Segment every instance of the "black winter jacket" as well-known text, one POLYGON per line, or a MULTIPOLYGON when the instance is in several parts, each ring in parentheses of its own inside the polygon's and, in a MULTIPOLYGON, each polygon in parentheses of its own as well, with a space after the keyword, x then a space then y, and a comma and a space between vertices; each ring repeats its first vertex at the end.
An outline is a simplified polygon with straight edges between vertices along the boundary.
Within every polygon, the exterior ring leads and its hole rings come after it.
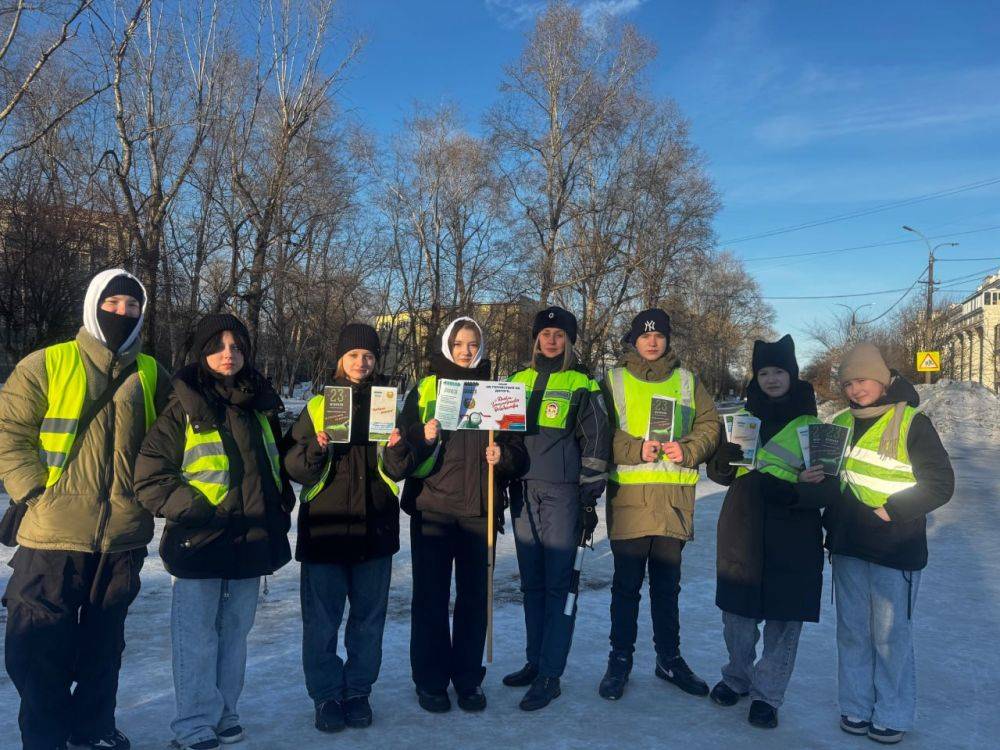
MULTIPOLYGON (((907 448, 917 485, 890 496, 884 507, 891 520, 887 523, 874 514, 874 510, 857 499, 850 487, 845 487, 836 502, 826 508, 823 521, 827 530, 826 547, 834 554, 854 557, 887 567, 908 571, 923 569, 927 565, 926 515, 949 501, 954 491, 954 475, 949 457, 930 419, 925 414, 916 414, 908 432, 907 448)), ((915 408, 919 403, 919 395, 908 381, 896 375, 880 404, 904 401, 915 408)), ((855 444, 879 419, 856 419, 853 439, 855 444)))
MULTIPOLYGON (((481 517, 486 515, 488 467, 485 458, 489 435, 485 430, 440 431, 440 448, 431 474, 423 479, 412 477, 405 482, 401 504, 404 511, 411 514, 415 511, 428 511, 456 517, 481 517)), ((427 445, 424 437, 424 425, 420 418, 417 388, 413 388, 407 396, 400 419, 401 430, 414 453, 413 465, 418 466, 435 452, 436 445, 427 445)), ((501 459, 494 472, 497 485, 520 477, 527 465, 527 457, 522 436, 511 432, 495 432, 495 441, 501 448, 501 459)), ((445 379, 474 380, 489 380, 490 363, 487 359, 474 369, 460 367, 438 354, 431 356, 431 373, 445 379)), ((495 499, 497 515, 503 513, 498 492, 495 499)))
MULTIPOLYGON (((371 381, 355 385, 346 379, 337 379, 334 385, 352 387, 351 443, 320 447, 308 410, 304 409, 291 431, 290 447, 284 458, 284 465, 291 478, 308 488, 318 482, 328 456, 333 460, 323 489, 310 501, 299 505, 295 559, 304 563, 351 564, 394 554, 399 548, 399 504, 396 496, 377 472, 378 446, 368 440, 371 381)), ((412 453, 404 440, 392 448, 385 448, 383 461, 387 475, 394 480, 403 479, 412 469, 412 453)))
POLYGON ((250 367, 240 373, 236 383, 226 395, 195 363, 182 368, 174 377, 172 397, 147 434, 135 464, 135 488, 138 499, 153 515, 167 519, 160 546, 160 555, 167 570, 177 578, 202 579, 212 578, 237 579, 269 575, 290 561, 291 553, 287 535, 294 498, 289 483, 284 475, 280 487, 275 484, 256 411, 266 413, 276 440, 280 438, 280 427, 275 416, 282 402, 268 382, 250 367), (212 506, 203 494, 186 482, 181 472, 187 420, 197 429, 219 429, 230 464, 230 489, 218 506, 212 506))
MULTIPOLYGON (((793 484, 754 470, 735 479, 736 467, 729 466, 723 430, 720 448, 706 466, 709 478, 729 487, 720 512, 717 529, 717 606, 724 611, 759 620, 818 621, 822 589, 823 541, 819 506, 836 500, 839 492, 836 478, 830 477, 819 484, 793 484)), ((762 420, 760 441, 763 445, 793 419, 805 415, 816 415, 816 402, 812 385, 798 380, 784 399, 769 399, 753 380, 748 390, 747 410, 762 420)))

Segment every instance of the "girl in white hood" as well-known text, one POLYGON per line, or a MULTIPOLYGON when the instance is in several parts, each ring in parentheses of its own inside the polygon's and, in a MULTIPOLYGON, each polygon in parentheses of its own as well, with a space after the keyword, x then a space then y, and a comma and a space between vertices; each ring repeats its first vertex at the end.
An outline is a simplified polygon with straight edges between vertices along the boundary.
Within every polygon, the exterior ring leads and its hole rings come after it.
POLYGON ((430 712, 447 712, 452 705, 446 688, 453 684, 460 708, 467 711, 484 710, 487 701, 480 685, 485 675, 482 658, 486 635, 487 527, 488 464, 494 465, 496 482, 516 478, 524 469, 526 455, 521 437, 507 432, 497 433, 496 445, 489 449, 487 431, 442 431, 434 416, 439 378, 459 380, 489 380, 491 371, 481 327, 469 317, 459 317, 447 326, 441 338, 441 351, 430 356, 430 374, 420 380, 407 397, 400 420, 401 431, 415 453, 416 470, 405 483, 401 505, 410 516, 413 586, 411 630, 411 667, 420 705, 430 712), (448 627, 452 569, 457 583, 453 623, 448 627))

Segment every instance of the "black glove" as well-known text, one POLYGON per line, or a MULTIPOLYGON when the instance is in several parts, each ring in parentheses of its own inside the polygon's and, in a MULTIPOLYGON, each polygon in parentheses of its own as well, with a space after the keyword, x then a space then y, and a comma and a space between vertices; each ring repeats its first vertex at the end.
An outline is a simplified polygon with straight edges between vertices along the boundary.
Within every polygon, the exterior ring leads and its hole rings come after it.
POLYGON ((604 490, 604 482, 597 482, 582 485, 579 497, 580 505, 578 520, 578 532, 583 534, 585 543, 590 543, 599 520, 596 508, 597 501, 604 490))
POLYGON ((741 446, 727 441, 720 448, 720 452, 723 465, 727 466, 738 462, 742 462, 745 460, 743 451, 741 446))

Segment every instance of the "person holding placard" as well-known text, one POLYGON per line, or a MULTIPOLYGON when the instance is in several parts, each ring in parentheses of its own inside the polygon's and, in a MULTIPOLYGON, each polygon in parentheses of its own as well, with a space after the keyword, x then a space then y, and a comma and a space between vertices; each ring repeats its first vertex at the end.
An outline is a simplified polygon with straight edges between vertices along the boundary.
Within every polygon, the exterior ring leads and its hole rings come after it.
POLYGON ((441 337, 441 351, 430 355, 430 374, 421 379, 406 398, 400 420, 401 432, 413 451, 416 467, 406 479, 401 504, 410 517, 413 587, 410 654, 413 679, 420 706, 429 712, 444 712, 452 708, 447 686, 454 685, 460 709, 477 712, 486 708, 486 697, 480 686, 485 675, 483 655, 487 631, 488 465, 493 465, 498 482, 518 477, 526 462, 522 436, 509 432, 497 432, 495 446, 489 447, 489 431, 468 429, 444 431, 435 417, 439 378, 457 381, 489 381, 491 365, 485 357, 485 344, 481 327, 469 317, 460 317, 448 324, 441 337), (453 623, 448 621, 453 568, 456 590, 453 623))
POLYGON ((916 411, 920 397, 909 382, 888 367, 879 349, 871 343, 860 343, 844 356, 837 377, 849 406, 832 421, 851 430, 851 443, 841 470, 841 495, 825 512, 826 545, 831 554, 837 611, 838 674, 841 729, 852 734, 864 734, 881 743, 898 743, 915 722, 916 684, 912 617, 923 568, 927 565, 926 516, 950 500, 954 490, 954 474, 946 451, 929 417, 916 411))
POLYGON ((284 406, 269 382, 254 367, 249 334, 244 324, 230 313, 203 316, 192 335, 191 362, 174 374, 172 398, 147 434, 135 464, 136 498, 154 515, 167 519, 160 544, 160 557, 173 579, 171 613, 172 662, 177 714, 171 725, 177 747, 186 750, 208 750, 243 739, 244 734, 237 707, 245 679, 248 635, 255 621, 261 577, 274 573, 292 558, 287 536, 294 496, 280 465, 278 414, 284 406))
POLYGON ((296 559, 301 562, 300 593, 303 624, 303 664, 307 690, 315 708, 315 726, 322 732, 336 732, 349 727, 368 727, 373 720, 369 697, 380 670, 393 556, 399 549, 399 511, 397 482, 412 469, 412 455, 398 429, 390 428, 387 434, 370 435, 370 412, 381 413, 381 401, 391 399, 390 416, 395 412, 395 388, 386 388, 378 369, 382 349, 376 330, 367 324, 350 323, 339 332, 333 386, 350 392, 349 437, 346 443, 334 443, 324 428, 324 395, 313 396, 290 432, 292 443, 283 461, 290 478, 302 484, 297 527, 296 559), (338 653, 338 634, 348 601, 350 605, 344 640, 346 662, 338 653), (386 438, 384 445, 371 438, 386 438))
POLYGON ((680 654, 679 601, 682 547, 693 538, 695 487, 699 477, 698 466, 712 455, 719 441, 718 418, 713 399, 692 372, 681 367, 677 355, 670 350, 670 318, 662 309, 649 309, 636 316, 624 341, 626 349, 621 366, 609 370, 603 385, 613 424, 612 468, 609 474, 607 509, 609 534, 614 560, 611 609, 611 648, 607 670, 598 688, 601 696, 612 701, 621 698, 630 674, 636 637, 641 587, 648 567, 650 604, 656 653, 655 675, 696 696, 708 695, 708 685, 694 674, 680 654), (649 438, 664 429, 673 437, 669 440, 649 438), (665 402, 672 402, 672 409, 662 408, 665 402))
POLYGON ((573 349, 577 333, 577 321, 573 314, 556 306, 537 313, 531 333, 535 341, 531 365, 510 377, 528 388, 528 430, 524 441, 530 464, 521 481, 511 491, 511 513, 524 601, 527 661, 522 669, 503 678, 506 686, 530 688, 520 703, 522 710, 542 709, 560 694, 560 679, 564 671, 572 639, 575 611, 564 615, 578 546, 590 538, 597 524, 596 504, 605 490, 610 444, 607 414, 598 384, 576 360, 573 349))
POLYGON ((804 468, 798 435, 799 426, 818 422, 814 387, 800 379, 793 338, 787 335, 776 342, 754 341, 751 379, 746 389, 746 413, 760 420, 756 465, 743 466, 744 451, 736 443, 723 441, 706 468, 710 479, 728 487, 717 525, 717 574, 716 605, 722 610, 723 632, 729 658, 710 696, 717 705, 731 706, 747 695, 752 699, 747 721, 763 729, 777 727, 778 713, 793 669, 803 621, 818 622, 822 588, 823 538, 819 506, 835 500, 840 491, 833 476, 824 480, 823 467, 804 468), (756 649, 763 621, 763 651, 756 661, 756 649))

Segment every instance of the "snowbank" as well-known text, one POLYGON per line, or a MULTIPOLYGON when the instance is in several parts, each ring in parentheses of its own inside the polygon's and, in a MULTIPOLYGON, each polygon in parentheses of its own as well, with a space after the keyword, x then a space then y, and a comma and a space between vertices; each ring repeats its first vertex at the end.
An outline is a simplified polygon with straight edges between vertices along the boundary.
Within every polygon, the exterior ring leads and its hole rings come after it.
MULTIPOLYGON (((1000 398, 980 383, 942 379, 935 384, 915 384, 921 401, 919 409, 930 417, 941 436, 959 438, 978 435, 992 439, 1000 438, 1000 398)), ((845 407, 841 402, 825 401, 818 406, 819 417, 827 421, 845 407)))
POLYGON ((979 383, 944 379, 932 385, 920 384, 916 387, 921 399, 920 409, 931 418, 941 436, 968 436, 972 432, 990 438, 1000 438, 1000 397, 979 383))

